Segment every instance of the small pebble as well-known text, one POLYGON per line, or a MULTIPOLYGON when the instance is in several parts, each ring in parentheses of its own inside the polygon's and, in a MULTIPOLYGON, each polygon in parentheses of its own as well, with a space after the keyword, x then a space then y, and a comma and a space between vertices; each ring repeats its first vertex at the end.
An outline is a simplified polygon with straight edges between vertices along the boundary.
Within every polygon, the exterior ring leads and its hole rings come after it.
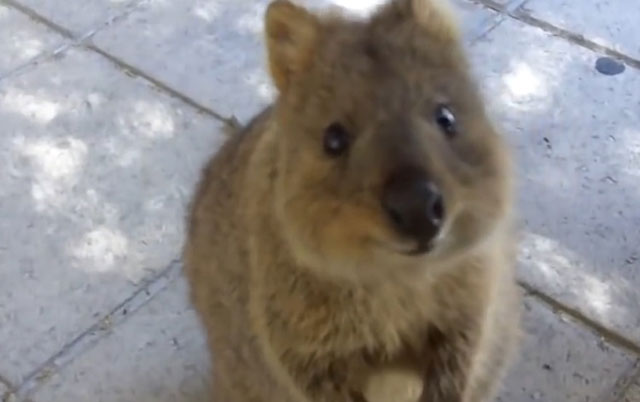
POLYGON ((624 64, 609 57, 601 57, 597 59, 595 67, 598 72, 605 75, 616 75, 621 73, 625 71, 625 66, 624 64))

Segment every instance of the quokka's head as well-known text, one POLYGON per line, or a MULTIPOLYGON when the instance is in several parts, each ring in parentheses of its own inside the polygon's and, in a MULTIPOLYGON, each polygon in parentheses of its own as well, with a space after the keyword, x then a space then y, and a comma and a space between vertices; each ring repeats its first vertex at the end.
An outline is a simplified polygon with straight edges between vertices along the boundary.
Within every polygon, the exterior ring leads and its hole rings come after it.
POLYGON ((447 7, 438 0, 392 0, 367 19, 355 19, 335 13, 318 14, 285 0, 275 0, 268 8, 266 15, 266 38, 270 71, 279 95, 274 108, 273 135, 277 144, 278 172, 275 193, 277 217, 294 254, 304 264, 340 276, 358 276, 401 271, 411 266, 426 269, 467 253, 502 226, 511 210, 511 170, 508 150, 486 115, 482 100, 471 77, 455 20, 447 7))

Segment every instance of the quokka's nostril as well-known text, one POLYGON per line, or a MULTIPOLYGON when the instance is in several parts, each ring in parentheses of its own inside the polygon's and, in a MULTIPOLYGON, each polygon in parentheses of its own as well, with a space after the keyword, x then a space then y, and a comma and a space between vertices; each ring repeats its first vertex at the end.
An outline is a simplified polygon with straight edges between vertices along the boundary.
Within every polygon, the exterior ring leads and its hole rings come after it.
POLYGON ((432 201, 430 202, 428 214, 432 224, 437 227, 441 226, 444 219, 445 211, 443 197, 439 194, 434 194, 432 201))
POLYGON ((399 227, 402 227, 404 224, 404 220, 401 214, 398 212, 392 209, 387 209, 387 212, 393 223, 399 227))

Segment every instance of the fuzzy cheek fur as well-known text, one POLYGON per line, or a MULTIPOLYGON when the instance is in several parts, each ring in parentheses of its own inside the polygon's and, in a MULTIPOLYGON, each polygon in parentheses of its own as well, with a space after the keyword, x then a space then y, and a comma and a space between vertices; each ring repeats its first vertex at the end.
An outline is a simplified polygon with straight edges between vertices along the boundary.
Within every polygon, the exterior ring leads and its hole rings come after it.
MULTIPOLYGON (((370 260, 377 248, 389 241, 389 230, 382 221, 382 213, 376 209, 350 202, 327 194, 319 184, 315 190, 312 184, 303 185, 299 182, 297 187, 290 188, 277 200, 276 207, 278 218, 297 258, 310 267, 321 267, 325 273, 341 276, 358 275, 352 269, 373 264, 370 260)), ((299 181, 292 178, 293 182, 299 181)))

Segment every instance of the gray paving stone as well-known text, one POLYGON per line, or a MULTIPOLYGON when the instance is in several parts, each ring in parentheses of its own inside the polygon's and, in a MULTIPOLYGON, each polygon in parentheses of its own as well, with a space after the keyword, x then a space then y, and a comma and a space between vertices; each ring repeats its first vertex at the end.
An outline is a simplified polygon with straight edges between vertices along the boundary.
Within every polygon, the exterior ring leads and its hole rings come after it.
POLYGON ((572 320, 559 316, 535 300, 527 297, 525 303, 523 322, 525 333, 520 353, 515 365, 505 380, 503 390, 497 402, 576 402, 609 401, 619 376, 628 375, 633 368, 637 358, 611 346, 572 320))
POLYGON ((117 328, 95 348, 81 356, 62 372, 52 377, 49 382, 36 392, 31 399, 35 402, 56 402, 79 401, 112 402, 152 401, 157 402, 205 402, 209 378, 209 363, 203 333, 187 300, 185 283, 181 279, 168 288, 121 326, 117 328))
POLYGON ((640 195, 638 181, 640 174, 640 71, 629 68, 622 75, 606 76, 596 72, 594 66, 597 54, 512 20, 507 20, 472 49, 474 63, 492 112, 516 150, 519 173, 519 204, 524 226, 520 257, 522 264, 520 274, 528 283, 635 341, 640 341, 640 252, 637 247, 640 242, 640 195))
POLYGON ((479 3, 487 2, 488 3, 494 3, 500 5, 506 5, 510 3, 516 3, 521 2, 526 0, 470 0, 479 3))
POLYGON ((11 8, 0 5, 0 44, 0 77, 27 62, 47 50, 54 48, 57 44, 61 44, 64 39, 56 33, 52 31, 40 24, 35 22, 23 14, 11 8))
POLYGON ((51 21, 77 34, 82 34, 99 26, 112 18, 122 14, 138 2, 148 0, 66 0, 62 1, 58 0, 17 0, 17 2, 30 8, 51 21))
MULTIPOLYGON (((262 35, 262 22, 264 10, 269 1, 263 0, 252 2, 229 0, 216 0, 207 2, 159 1, 149 1, 114 28, 103 31, 94 38, 96 45, 226 116, 233 114, 245 121, 260 108, 273 99, 274 91, 266 73, 262 35)), ((368 12, 379 0, 352 2, 344 0, 311 0, 306 3, 316 7, 325 7, 332 4, 348 6, 354 12, 368 12)), ((473 21, 492 14, 488 11, 461 0, 457 0, 458 5, 465 3, 462 15, 469 27, 474 26, 473 21)))
POLYGON ((470 42, 472 40, 489 28, 491 23, 497 23, 498 14, 492 10, 485 8, 478 4, 468 0, 451 0, 451 3, 457 12, 459 22, 466 41, 470 42))
POLYGON ((229 0, 217 0, 206 2, 174 2, 152 1, 145 4, 115 28, 106 30, 95 37, 94 41, 98 46, 130 63, 191 97, 225 115, 234 114, 242 119, 247 119, 271 99, 273 92, 265 72, 263 45, 261 40, 262 14, 267 1, 263 0, 252 2, 229 0))
POLYGON ((537 0, 527 3, 526 9, 531 15, 573 32, 584 35, 585 37, 598 43, 618 50, 640 60, 640 24, 640 8, 636 0, 580 0, 580 5, 576 7, 576 2, 571 0, 537 0))
POLYGON ((0 119, 4 131, 0 139, 0 258, 3 270, 0 282, 0 344, 2 348, 0 374, 15 383, 20 383, 23 377, 132 293, 144 278, 166 267, 179 253, 183 236, 184 210, 204 160, 217 148, 221 138, 216 121, 155 90, 142 81, 127 76, 96 54, 74 49, 57 59, 0 82, 0 119))

